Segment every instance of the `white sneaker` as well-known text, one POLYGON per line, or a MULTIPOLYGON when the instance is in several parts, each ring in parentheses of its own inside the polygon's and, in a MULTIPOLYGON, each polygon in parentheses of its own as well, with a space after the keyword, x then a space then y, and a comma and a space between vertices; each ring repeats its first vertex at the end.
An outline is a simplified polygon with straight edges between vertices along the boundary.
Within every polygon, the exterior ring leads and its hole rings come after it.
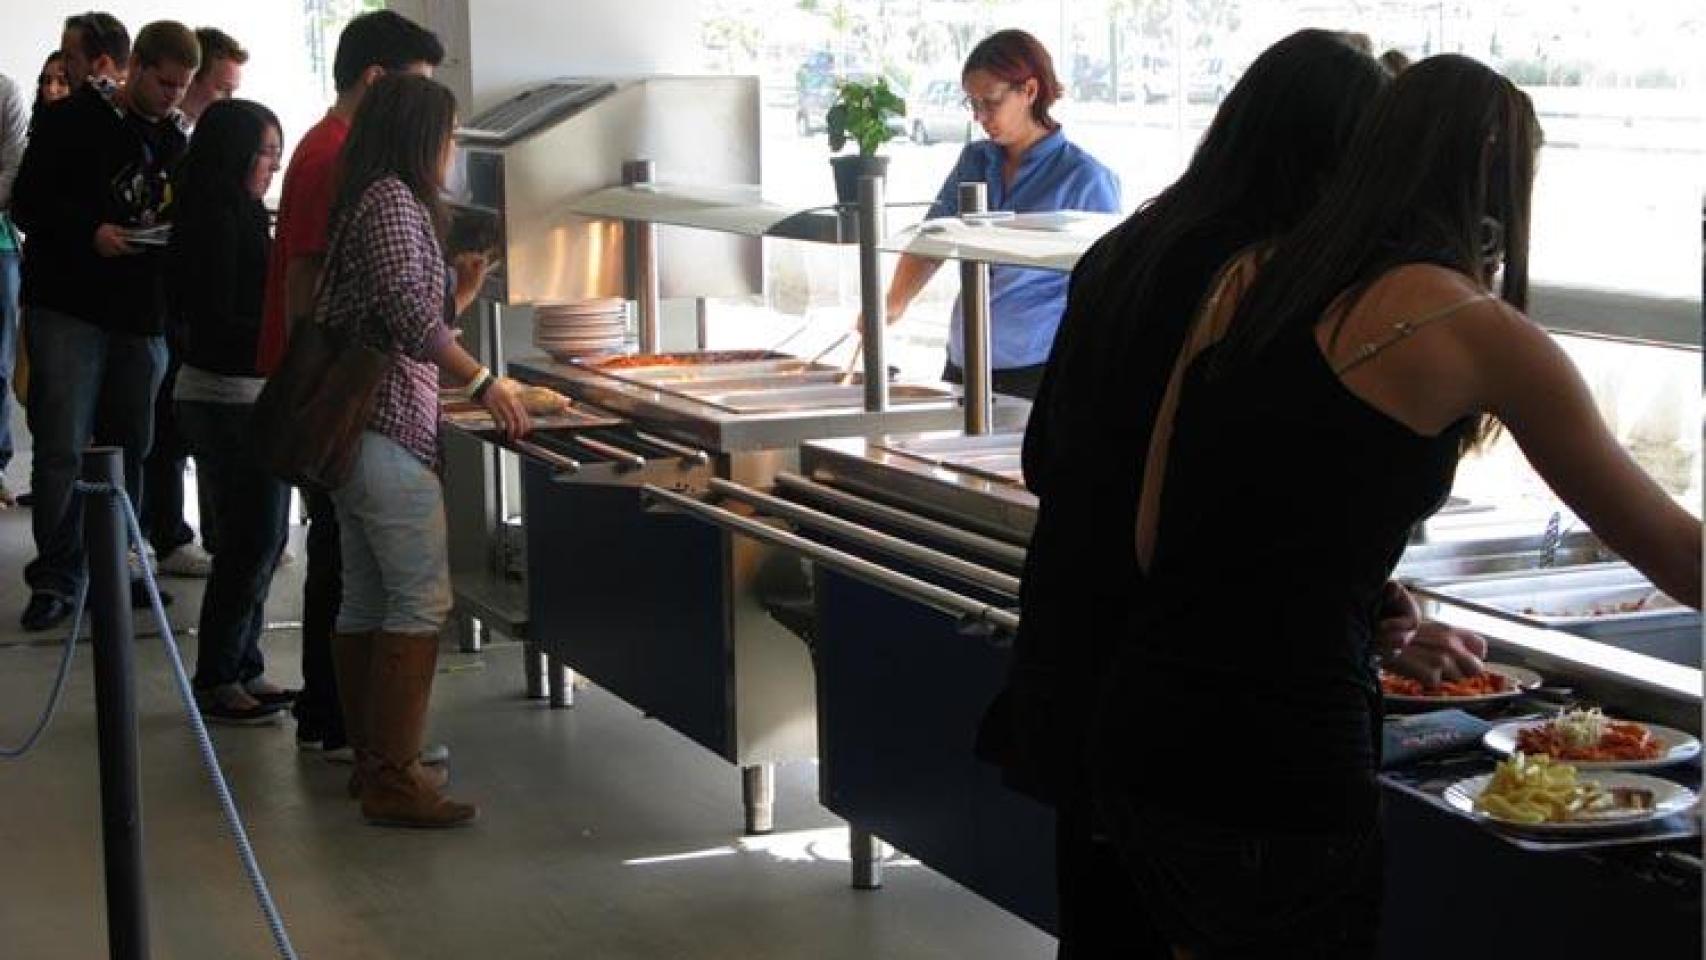
POLYGON ((161 558, 158 564, 159 571, 162 575, 186 578, 208 578, 211 573, 212 558, 198 543, 192 542, 176 548, 161 558))

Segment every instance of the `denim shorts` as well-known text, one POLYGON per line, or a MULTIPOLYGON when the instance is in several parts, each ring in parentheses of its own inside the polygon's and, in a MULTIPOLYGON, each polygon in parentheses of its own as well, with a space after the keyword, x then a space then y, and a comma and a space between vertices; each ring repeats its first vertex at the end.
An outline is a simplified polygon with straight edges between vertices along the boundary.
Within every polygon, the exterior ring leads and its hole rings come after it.
POLYGON ((391 439, 371 431, 363 434, 353 474, 347 483, 332 493, 339 521, 343 567, 343 598, 336 625, 340 633, 388 632, 403 633, 436 633, 448 617, 453 601, 449 575, 447 535, 441 483, 431 468, 391 439))

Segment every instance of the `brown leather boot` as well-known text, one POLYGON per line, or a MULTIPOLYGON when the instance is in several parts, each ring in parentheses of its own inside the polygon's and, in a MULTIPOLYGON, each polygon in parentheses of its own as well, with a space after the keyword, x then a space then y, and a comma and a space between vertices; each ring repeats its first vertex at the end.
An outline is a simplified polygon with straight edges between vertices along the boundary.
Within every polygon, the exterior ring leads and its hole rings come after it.
MULTIPOLYGON (((367 746, 366 728, 374 632, 333 634, 332 653, 347 741, 352 749, 354 756, 352 771, 345 786, 350 799, 360 799, 362 780, 374 762, 367 746)), ((435 789, 442 789, 449 780, 448 768, 441 765, 423 768, 428 784, 435 789)))
POLYGON ((477 817, 477 807, 443 797, 418 760, 436 663, 439 639, 437 633, 404 634, 381 632, 374 635, 367 697, 365 735, 370 762, 361 775, 360 794, 362 813, 369 822, 381 825, 436 828, 466 825, 477 817))

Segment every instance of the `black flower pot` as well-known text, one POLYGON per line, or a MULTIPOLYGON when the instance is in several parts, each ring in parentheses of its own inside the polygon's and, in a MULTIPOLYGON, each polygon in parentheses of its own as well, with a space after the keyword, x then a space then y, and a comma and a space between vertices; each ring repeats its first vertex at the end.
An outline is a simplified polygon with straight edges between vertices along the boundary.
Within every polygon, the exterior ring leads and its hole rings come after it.
POLYGON ((830 160, 834 175, 838 202, 842 204, 854 204, 858 202, 858 186, 860 178, 864 176, 885 177, 889 159, 885 156, 867 156, 856 154, 833 157, 830 160))

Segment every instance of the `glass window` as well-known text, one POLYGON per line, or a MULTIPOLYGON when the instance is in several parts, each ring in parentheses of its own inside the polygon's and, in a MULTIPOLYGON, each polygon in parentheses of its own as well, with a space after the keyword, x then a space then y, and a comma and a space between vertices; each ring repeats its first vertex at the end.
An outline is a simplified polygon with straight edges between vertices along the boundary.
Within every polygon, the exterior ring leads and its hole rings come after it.
MULTIPOLYGON (((1056 111, 1069 137, 1120 174, 1126 209, 1134 208, 1176 178, 1221 99, 1261 49, 1296 29, 1311 26, 1362 32, 1375 52, 1396 49, 1415 59, 1441 52, 1466 53, 1502 71, 1531 95, 1546 133, 1535 191, 1532 273, 1536 285, 1590 288, 1700 301, 1700 220, 1706 172, 1706 25, 1694 0, 1633 0, 1623 4, 1558 3, 1553 0, 1048 0, 700 0, 708 69, 759 74, 763 85, 765 187, 772 199, 803 205, 828 203, 833 195, 821 120, 839 78, 885 75, 908 94, 907 137, 888 145, 890 202, 932 199, 975 126, 960 102, 959 67, 975 41, 1003 26, 1027 29, 1049 46, 1067 95, 1056 111)), ((1699 354, 1564 337, 1620 437, 1671 492, 1699 501, 1699 354)), ((859 290, 853 252, 786 242, 767 243, 768 293, 754 302, 718 305, 711 330, 718 345, 765 344, 809 325, 788 347, 802 352, 834 341, 854 324, 859 290)), ((908 377, 939 375, 958 271, 945 268, 892 331, 890 355, 908 377)), ((1503 496, 1544 494, 1508 440, 1465 464, 1464 483, 1503 496)), ((831 358, 848 359, 850 344, 831 358)))

